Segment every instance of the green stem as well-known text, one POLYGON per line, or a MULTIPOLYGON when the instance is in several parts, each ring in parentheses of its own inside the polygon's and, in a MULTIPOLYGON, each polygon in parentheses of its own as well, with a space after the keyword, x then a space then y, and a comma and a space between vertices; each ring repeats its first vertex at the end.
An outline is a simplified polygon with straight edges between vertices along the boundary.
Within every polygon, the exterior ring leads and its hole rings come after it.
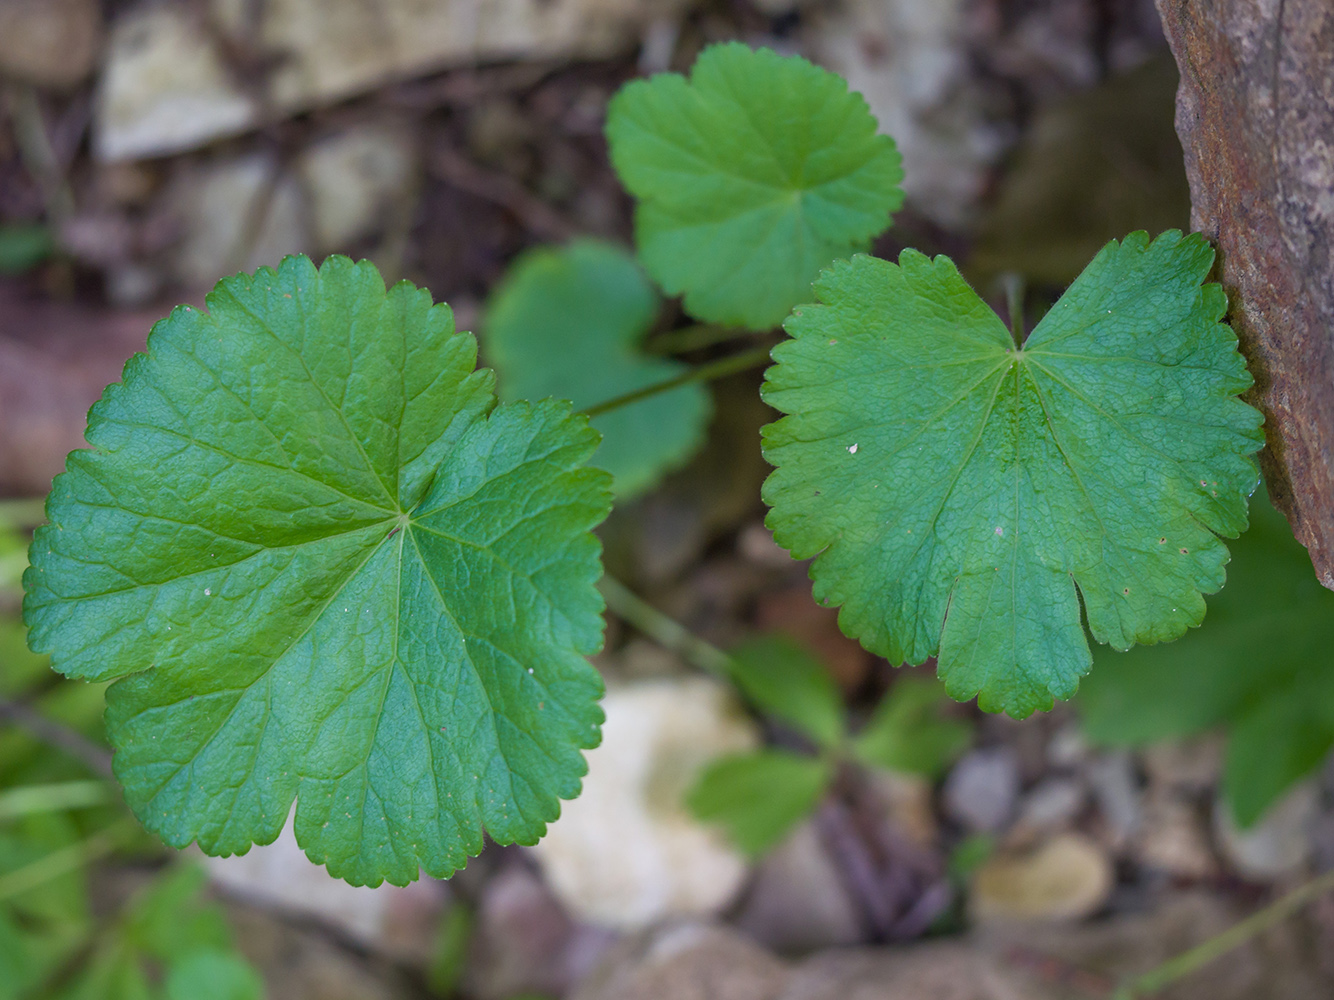
POLYGON ((1186 976, 1284 920, 1308 903, 1334 888, 1334 871, 1330 871, 1284 895, 1268 906, 1230 928, 1122 986, 1112 1000, 1132 1000, 1155 992, 1186 976))
POLYGON ((767 346, 760 346, 698 366, 678 376, 611 399, 581 411, 585 416, 594 417, 690 383, 715 380, 731 374, 761 365, 768 361, 771 348, 767 346))
POLYGON ((652 354, 665 355, 685 353, 720 343, 724 343, 756 336, 756 332, 745 328, 720 326, 713 324, 695 324, 669 331, 651 339, 645 346, 645 351, 652 354))
POLYGON ((696 636, 679 623, 651 606, 611 576, 603 575, 598 587, 611 611, 665 648, 680 655, 687 661, 706 672, 719 676, 729 676, 732 672, 732 658, 711 644, 696 636))
POLYGON ((111 853, 117 848, 121 834, 133 829, 133 821, 122 819, 85 840, 55 851, 27 865, 0 876, 0 902, 4 902, 45 883, 77 870, 111 853))
POLYGON ((101 781, 85 780, 17 787, 0 793, 0 822, 29 814, 90 807, 108 802, 112 798, 107 784, 101 781))

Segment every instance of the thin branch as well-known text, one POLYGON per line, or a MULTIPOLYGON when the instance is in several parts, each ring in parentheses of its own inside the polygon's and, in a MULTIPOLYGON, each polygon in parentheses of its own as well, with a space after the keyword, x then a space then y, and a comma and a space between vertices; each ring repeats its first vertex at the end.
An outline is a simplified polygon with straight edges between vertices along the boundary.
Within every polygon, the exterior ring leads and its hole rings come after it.
POLYGON ((771 347, 764 345, 698 366, 678 376, 614 398, 581 411, 585 416, 592 417, 638 402, 643 399, 669 391, 686 384, 715 380, 737 372, 765 364, 769 359, 771 347))
POLYGON ((651 606, 611 576, 604 575, 598 585, 610 611, 668 650, 676 653, 695 666, 708 673, 723 677, 733 674, 732 658, 716 647, 695 635, 679 623, 651 606))
POLYGON ((457 189, 495 203, 508 210, 523 222, 534 232, 548 239, 565 242, 579 234, 580 229, 517 181, 506 174, 485 170, 447 146, 439 146, 430 155, 427 168, 434 176, 457 189))
POLYGON ((64 751, 79 760, 93 772, 109 778, 113 776, 110 752, 77 732, 41 714, 26 704, 0 698, 0 722, 10 722, 24 729, 41 741, 64 751))

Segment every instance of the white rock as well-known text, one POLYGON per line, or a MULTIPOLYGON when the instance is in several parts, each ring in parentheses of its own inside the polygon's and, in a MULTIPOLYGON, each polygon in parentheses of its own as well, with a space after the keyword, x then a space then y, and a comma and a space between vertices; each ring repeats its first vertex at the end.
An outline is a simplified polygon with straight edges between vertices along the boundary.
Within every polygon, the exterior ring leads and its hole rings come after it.
POLYGON ((986 168, 998 158, 1004 147, 1003 135, 986 122, 977 88, 970 80, 967 51, 961 37, 966 0, 849 0, 818 26, 812 39, 819 61, 846 77, 851 89, 864 95, 882 130, 894 138, 903 157, 904 189, 916 208, 946 226, 964 226, 986 183, 986 168))
POLYGON ((1214 827, 1220 848, 1232 867, 1244 876, 1259 880, 1276 880, 1295 873, 1307 865, 1313 853, 1312 833, 1318 818, 1319 797, 1315 779, 1308 779, 1295 786, 1266 812, 1259 822, 1247 830, 1238 829, 1230 808, 1221 796, 1215 802, 1214 827))
POLYGON ((396 196, 410 183, 413 166, 413 149, 410 137, 401 129, 377 125, 364 125, 319 140, 304 152, 298 169, 309 199, 315 248, 322 254, 344 249, 351 243, 374 232, 383 221, 396 196))
POLYGON ((95 119, 94 150, 98 157, 107 161, 162 155, 196 147, 215 138, 240 133, 255 123, 256 110, 251 100, 234 85, 211 39, 183 6, 137 8, 116 21, 110 34, 95 119))
POLYGON ((404 887, 385 884, 375 888, 353 886, 329 875, 325 868, 310 861, 296 842, 291 818, 273 844, 253 847, 244 855, 221 858, 200 856, 211 880, 221 889, 241 899, 311 918, 336 927, 363 945, 393 954, 410 953, 403 931, 404 913, 412 913, 417 924, 423 924, 427 913, 438 911, 446 900, 438 882, 423 881, 404 887))
POLYGON ((589 769, 580 797, 563 805, 563 814, 533 851, 552 890, 570 910, 589 922, 624 929, 638 929, 666 917, 715 913, 733 899, 748 872, 747 862, 718 833, 695 822, 682 802, 702 766, 715 757, 755 747, 759 735, 723 685, 701 678, 646 680, 609 692, 603 704, 607 716, 601 745, 588 754, 589 769))
POLYGON ((196 287, 211 287, 220 277, 241 270, 251 271, 262 265, 277 266, 284 255, 310 251, 310 240, 306 232, 300 187, 292 176, 275 176, 276 162, 262 153, 215 161, 192 170, 181 178, 169 198, 184 228, 184 237, 172 257, 177 279, 196 287), (253 214, 262 208, 260 223, 252 241, 247 230, 253 214), (258 206, 258 199, 268 196, 268 205, 258 206))
MULTIPOLYGON (((294 112, 338 100, 395 80, 481 60, 601 57, 635 44, 645 25, 678 13, 690 0, 385 0, 265 0, 258 34, 261 49, 284 56, 270 78, 268 104, 279 111, 294 112)), ((255 125, 258 113, 239 85, 229 78, 218 49, 185 4, 137 9, 115 24, 104 74, 96 150, 106 159, 152 156, 190 148, 255 125)), ((212 17, 221 29, 240 36, 250 0, 212 0, 212 17)))

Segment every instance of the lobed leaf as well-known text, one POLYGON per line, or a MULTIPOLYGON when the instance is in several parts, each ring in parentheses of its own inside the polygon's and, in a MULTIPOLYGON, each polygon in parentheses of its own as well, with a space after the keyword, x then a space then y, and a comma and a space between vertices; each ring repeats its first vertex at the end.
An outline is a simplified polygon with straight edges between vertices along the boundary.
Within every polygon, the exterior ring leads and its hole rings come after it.
POLYGON ((1072 695, 1092 660, 1081 624, 1081 600, 1093 638, 1118 648, 1175 639, 1204 618, 1203 597, 1223 586, 1227 550, 1218 535, 1234 537, 1245 527, 1247 499, 1258 480, 1253 454, 1262 444, 1261 415, 1236 397, 1252 383, 1231 331, 1219 322, 1227 306, 1221 287, 1203 283, 1214 255, 1202 237, 1169 232, 1152 241, 1142 232, 1107 244, 1018 349, 998 317, 966 284, 951 261, 905 250, 898 265, 864 256, 835 264, 815 286, 819 304, 798 309, 785 326, 792 338, 776 347, 763 398, 786 415, 763 430, 765 456, 776 468, 763 487, 776 540, 800 559, 811 558, 815 594, 823 603, 841 605, 841 628, 890 661, 918 663, 935 654, 949 694, 1021 717, 1072 695))
POLYGON ((90 412, 87 450, 72 453, 48 500, 48 523, 34 537, 24 610, 31 645, 71 678, 109 679, 107 725, 126 799, 144 824, 172 844, 226 855, 274 840, 295 806, 295 835, 311 858, 352 883, 409 882, 420 872, 445 877, 481 848, 484 829, 500 842, 533 843, 578 787, 585 767, 578 750, 598 742, 600 678, 584 657, 600 647, 599 546, 591 531, 609 510, 608 475, 582 467, 599 438, 565 403, 496 405, 490 372, 476 371, 474 339, 454 331, 451 311, 404 281, 388 292, 373 266, 335 257, 319 268, 296 256, 279 267, 221 281, 208 298, 208 312, 180 307, 152 330, 148 345, 90 412))
MULTIPOLYGON (((544 247, 529 251, 516 262, 491 297, 483 323, 482 347, 498 374, 500 398, 507 400, 555 398, 568 399, 582 409, 670 379, 688 369, 682 362, 646 355, 640 349, 659 312, 658 297, 632 255, 612 244, 584 238, 560 249, 544 247)), ((592 418, 592 425, 604 436, 594 463, 612 473, 617 496, 623 500, 649 489, 665 472, 686 462, 701 446, 712 407, 707 388, 695 382, 592 418)))
POLYGON ((863 248, 889 225, 890 215, 902 203, 900 158, 891 138, 876 133, 877 125, 861 95, 848 92, 845 80, 800 58, 731 43, 708 47, 698 58, 689 78, 669 73, 626 85, 609 104, 606 131, 615 170, 638 201, 635 222, 639 254, 651 276, 670 294, 685 294, 685 309, 702 320, 765 329, 780 323, 792 307, 808 298, 812 281, 832 260, 863 248))

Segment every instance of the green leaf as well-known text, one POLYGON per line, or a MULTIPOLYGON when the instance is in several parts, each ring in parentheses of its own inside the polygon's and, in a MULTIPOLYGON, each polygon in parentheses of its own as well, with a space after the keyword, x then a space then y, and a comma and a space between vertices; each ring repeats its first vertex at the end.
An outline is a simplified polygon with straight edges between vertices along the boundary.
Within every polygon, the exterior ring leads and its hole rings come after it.
POLYGON ((1239 825, 1250 826, 1292 784, 1318 767, 1334 745, 1334 595, 1319 584, 1306 551, 1295 541, 1285 520, 1261 497, 1252 506, 1252 527, 1233 544, 1228 587, 1209 601, 1209 614, 1200 630, 1169 646, 1135 649, 1125 653, 1098 652, 1096 667, 1076 699, 1088 737, 1100 744, 1135 746, 1188 736, 1222 724, 1228 735, 1223 787, 1239 825))
POLYGON ((920 774, 930 778, 938 777, 970 744, 973 730, 966 722, 941 717, 944 694, 939 685, 923 678, 903 677, 895 682, 853 744, 854 754, 866 764, 900 772, 920 774))
POLYGON ((257 972, 239 956, 215 950, 200 950, 186 956, 172 968, 166 982, 166 1000, 261 1000, 264 994, 263 984, 257 972))
POLYGON ((731 651, 732 668, 731 677, 747 698, 760 709, 794 726, 820 746, 831 749, 841 743, 845 728, 845 716, 841 694, 824 666, 802 647, 782 635, 769 635, 750 641, 731 651))
POLYGON ((606 130, 613 163, 625 186, 637 197, 636 238, 647 271, 672 295, 685 293, 685 309, 700 319, 764 330, 781 322, 793 306, 809 298, 811 282, 830 261, 863 248, 890 224, 890 214, 902 204, 900 158, 890 137, 876 134, 877 125, 861 95, 849 93, 844 80, 801 59, 733 43, 708 47, 699 57, 689 78, 667 73, 626 85, 610 103, 606 130))
POLYGON ((1081 623, 1081 600, 1093 638, 1118 648, 1176 639, 1205 615, 1202 594, 1221 588, 1228 554, 1218 535, 1235 536, 1245 527, 1247 498, 1258 478, 1252 454, 1262 443, 1260 414, 1235 397, 1252 383, 1231 331, 1219 322, 1227 304, 1221 287, 1203 284, 1214 254, 1202 238, 1169 231, 1152 242, 1142 232, 1106 245, 1018 350, 997 315, 965 284, 951 261, 905 250, 898 265, 864 256, 836 264, 816 285, 820 305, 800 308, 786 324, 792 339, 776 347, 763 398, 787 416, 764 429, 765 456, 776 467, 763 488, 776 540, 799 559, 817 557, 811 568, 818 600, 839 606, 842 629, 891 662, 919 663, 935 653, 949 694, 1021 717, 1073 694, 1091 659, 1081 623))
POLYGON ((833 775, 829 761, 780 750, 763 750, 719 758, 707 767, 687 796, 687 806, 700 821, 721 825, 738 849, 753 856, 760 855, 783 839, 789 830, 815 809, 833 775))
POLYGON ((499 842, 534 843, 579 785, 585 766, 579 751, 599 741, 601 679, 585 658, 601 645, 599 544, 590 531, 609 510, 608 475, 582 467, 598 437, 565 403, 496 405, 489 372, 474 372, 475 342, 454 330, 451 312, 405 282, 387 292, 372 265, 333 257, 320 269, 296 256, 274 270, 223 280, 208 298, 208 313, 182 306, 154 328, 147 346, 90 412, 87 451, 73 452, 48 501, 49 524, 35 533, 24 608, 32 644, 71 677, 120 678, 108 691, 107 725, 127 800, 144 824, 177 848, 195 840, 208 854, 233 854, 276 838, 296 801, 295 833, 308 855, 351 883, 409 882, 420 872, 446 877, 482 846, 483 829, 499 842))
MULTIPOLYGON (((640 349, 659 312, 659 300, 632 255, 609 243, 579 239, 565 248, 538 248, 520 257, 492 296, 484 319, 482 345, 487 360, 496 367, 502 400, 553 398, 571 399, 576 408, 588 407, 670 379, 688 369, 681 362, 644 355, 640 349)), ((613 474, 615 491, 621 499, 644 492, 667 471, 686 462, 701 447, 712 406, 708 391, 701 384, 688 384, 594 418, 592 424, 604 437, 593 462, 613 474)))
POLYGON ((16 275, 27 271, 51 256, 55 249, 55 242, 47 226, 33 224, 0 225, 0 275, 16 275))
POLYGON ((163 995, 154 984, 160 970, 165 972, 167 1000, 257 1000, 264 995, 258 975, 234 950, 231 930, 221 909, 203 897, 206 876, 199 866, 191 864, 172 867, 133 897, 101 940, 89 962, 57 996, 62 1000, 153 1000, 163 995))

